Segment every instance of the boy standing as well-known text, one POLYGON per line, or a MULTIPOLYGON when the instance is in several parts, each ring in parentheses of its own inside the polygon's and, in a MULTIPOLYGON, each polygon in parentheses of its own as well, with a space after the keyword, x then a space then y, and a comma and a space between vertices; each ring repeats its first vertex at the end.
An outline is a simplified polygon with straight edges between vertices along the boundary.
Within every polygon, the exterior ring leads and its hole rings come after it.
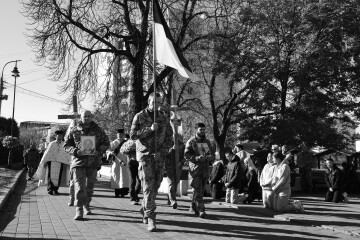
POLYGON ((240 159, 237 155, 235 155, 229 147, 225 151, 225 157, 227 158, 228 162, 226 172, 222 179, 225 185, 226 189, 226 193, 225 202, 234 204, 237 203, 238 196, 240 187, 241 187, 241 180, 243 175, 243 171, 241 166, 240 159))

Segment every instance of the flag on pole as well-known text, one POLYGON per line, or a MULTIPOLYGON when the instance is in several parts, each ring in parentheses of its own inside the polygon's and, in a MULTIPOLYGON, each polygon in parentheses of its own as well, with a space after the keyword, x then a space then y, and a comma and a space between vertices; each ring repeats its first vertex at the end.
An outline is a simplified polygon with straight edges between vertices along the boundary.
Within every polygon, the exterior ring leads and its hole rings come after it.
POLYGON ((199 77, 194 73, 192 71, 186 60, 182 54, 179 48, 175 43, 172 37, 169 29, 166 22, 161 10, 160 6, 157 0, 153 0, 153 8, 154 30, 154 53, 158 62, 164 65, 177 69, 180 75, 186 78, 190 78, 194 81, 198 81, 199 77))

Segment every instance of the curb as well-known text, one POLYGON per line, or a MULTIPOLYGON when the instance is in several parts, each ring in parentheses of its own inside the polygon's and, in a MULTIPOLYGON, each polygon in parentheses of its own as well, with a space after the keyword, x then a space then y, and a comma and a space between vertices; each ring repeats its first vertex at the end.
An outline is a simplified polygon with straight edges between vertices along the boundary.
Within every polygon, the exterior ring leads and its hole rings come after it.
POLYGON ((17 173, 14 177, 15 181, 12 182, 4 187, 0 192, 1 193, 5 193, 5 195, 4 197, 0 196, 0 211, 2 211, 5 204, 8 198, 12 193, 16 186, 20 180, 19 179, 23 176, 21 175, 26 174, 26 172, 23 168, 23 170, 17 173))
POLYGON ((248 209, 244 209, 239 205, 222 202, 213 202, 210 204, 214 204, 221 205, 237 209, 241 209, 245 211, 252 212, 254 212, 260 215, 269 217, 273 217, 273 218, 278 220, 291 222, 296 224, 309 226, 323 228, 321 229, 329 230, 340 233, 352 236, 360 237, 360 232, 349 231, 340 229, 339 228, 327 225, 317 225, 308 223, 308 221, 291 218, 286 216, 269 214, 259 211, 253 211, 248 209))

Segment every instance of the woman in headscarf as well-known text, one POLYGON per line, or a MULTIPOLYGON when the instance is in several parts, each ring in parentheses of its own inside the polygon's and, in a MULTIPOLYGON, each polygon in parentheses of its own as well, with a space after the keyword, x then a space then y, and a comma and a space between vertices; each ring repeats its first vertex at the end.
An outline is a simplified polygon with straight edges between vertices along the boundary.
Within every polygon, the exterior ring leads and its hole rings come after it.
POLYGON ((248 196, 244 201, 244 203, 252 203, 252 201, 258 197, 258 191, 260 187, 258 181, 257 169, 254 164, 251 158, 252 157, 249 157, 244 160, 246 169, 244 176, 245 178, 245 187, 247 187, 247 190, 248 196))
POLYGON ((212 166, 212 169, 209 180, 211 192, 211 195, 213 199, 221 199, 223 196, 223 188, 224 184, 221 181, 222 176, 223 178, 224 172, 224 164, 222 160, 221 161, 220 156, 218 152, 216 152, 215 155, 215 160, 212 166))

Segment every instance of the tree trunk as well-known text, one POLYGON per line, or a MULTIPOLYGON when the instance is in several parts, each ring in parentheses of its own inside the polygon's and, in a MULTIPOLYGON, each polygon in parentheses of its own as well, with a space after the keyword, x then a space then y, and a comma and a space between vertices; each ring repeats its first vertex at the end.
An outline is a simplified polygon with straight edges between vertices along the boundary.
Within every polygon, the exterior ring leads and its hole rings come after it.
POLYGON ((214 141, 215 139, 217 149, 215 150, 219 152, 220 158, 221 159, 225 162, 224 163, 226 162, 224 150, 225 150, 225 138, 224 138, 220 136, 216 137, 215 135, 214 137, 214 141))
POLYGON ((132 116, 139 112, 143 109, 145 108, 144 103, 144 92, 143 85, 144 81, 143 76, 143 62, 138 61, 136 64, 134 64, 132 75, 133 75, 132 84, 132 91, 131 93, 133 97, 133 106, 130 106, 129 109, 133 113, 128 113, 132 116))
POLYGON ((10 169, 11 169, 12 162, 13 152, 12 148, 9 149, 8 160, 8 164, 7 168, 10 169))

